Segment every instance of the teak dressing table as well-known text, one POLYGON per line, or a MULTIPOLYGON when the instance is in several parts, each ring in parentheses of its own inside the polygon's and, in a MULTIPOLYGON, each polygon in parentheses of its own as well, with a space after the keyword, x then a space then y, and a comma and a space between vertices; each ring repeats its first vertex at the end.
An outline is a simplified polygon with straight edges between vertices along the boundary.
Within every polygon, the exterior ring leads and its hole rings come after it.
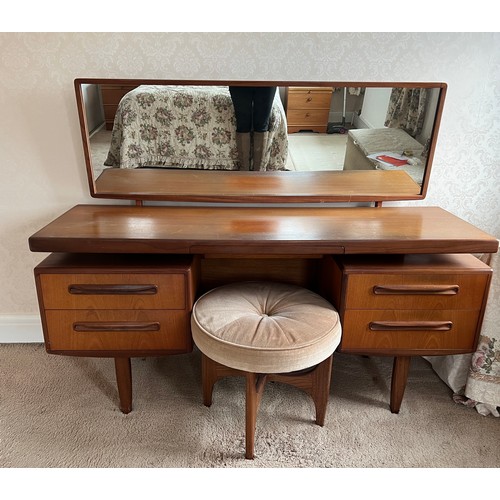
MULTIPOLYGON (((418 192, 397 192, 398 181, 384 190, 388 171, 375 180, 372 174, 351 184, 349 175, 359 176, 359 172, 348 172, 346 177, 295 173, 191 172, 139 169, 126 172, 119 182, 99 184, 92 170, 90 143, 82 96, 82 85, 138 86, 132 81, 77 80, 76 87, 91 194, 95 197, 135 200, 135 205, 77 205, 28 238, 31 251, 52 253, 34 269, 47 353, 109 357, 115 360, 120 409, 127 414, 132 408, 131 357, 158 356, 191 352, 193 348, 189 324, 191 308, 198 295, 209 289, 228 282, 258 279, 278 280, 305 286, 325 296, 340 312, 343 330, 340 352, 395 357, 389 408, 399 413, 412 356, 467 353, 475 350, 487 300, 492 270, 472 254, 498 252, 498 240, 439 207, 381 207, 384 200, 424 198, 446 86, 438 84, 441 92, 434 123, 425 179, 418 192), (376 206, 323 206, 324 202, 372 201, 376 206), (195 203, 146 206, 147 200, 186 201, 195 203), (157 183, 163 174, 170 174, 171 182, 157 183), (314 206, 295 204, 300 201, 315 202, 314 206), (244 200, 245 206, 227 203, 244 200)), ((120 176, 120 169, 109 169, 106 174, 120 176)))

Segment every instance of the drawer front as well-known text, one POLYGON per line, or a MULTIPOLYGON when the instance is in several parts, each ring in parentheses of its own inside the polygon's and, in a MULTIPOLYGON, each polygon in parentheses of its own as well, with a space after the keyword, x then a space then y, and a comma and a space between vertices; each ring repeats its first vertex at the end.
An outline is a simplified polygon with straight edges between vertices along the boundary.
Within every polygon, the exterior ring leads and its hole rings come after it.
POLYGON ((420 311, 394 310, 390 311, 364 310, 349 310, 344 313, 341 351, 356 350, 380 350, 393 351, 410 349, 414 350, 453 350, 472 351, 474 347, 476 331, 480 312, 468 310, 442 310, 420 311))
POLYGON ((186 278, 184 274, 177 273, 167 274, 41 274, 40 280, 44 305, 45 309, 186 309, 186 278))
POLYGON ((135 88, 135 86, 102 86, 101 89, 102 96, 102 100, 104 105, 118 105, 123 96, 127 94, 127 93, 135 88))
POLYGON ((123 96, 136 87, 128 86, 106 86, 102 85, 101 88, 102 99, 107 130, 112 130, 115 116, 119 103, 123 96))
POLYGON ((173 273, 171 274, 41 274, 40 279, 45 309, 186 309, 186 278, 184 274, 173 273))
POLYGON ((326 126, 328 119, 329 110, 289 110, 287 114, 287 119, 289 124, 306 125, 313 125, 317 124, 326 126))
POLYGON ((436 275, 355 274, 348 277, 347 291, 345 303, 346 309, 431 309, 435 310, 444 309, 480 309, 482 304, 484 291, 487 284, 488 276, 483 274, 466 275, 460 274, 436 275))
POLYGON ((109 121, 113 122, 116 114, 117 109, 117 105, 107 105, 105 106, 104 107, 104 115, 106 120, 109 121))
POLYGON ((290 92, 288 95, 288 103, 287 107, 289 111, 293 109, 330 109, 331 94, 324 92, 290 92))
POLYGON ((140 311, 96 310, 92 311, 64 310, 50 310, 45 312, 46 322, 46 342, 49 350, 62 351, 144 351, 163 350, 181 352, 191 352, 192 346, 189 325, 189 315, 184 311, 164 311, 146 310, 140 311))

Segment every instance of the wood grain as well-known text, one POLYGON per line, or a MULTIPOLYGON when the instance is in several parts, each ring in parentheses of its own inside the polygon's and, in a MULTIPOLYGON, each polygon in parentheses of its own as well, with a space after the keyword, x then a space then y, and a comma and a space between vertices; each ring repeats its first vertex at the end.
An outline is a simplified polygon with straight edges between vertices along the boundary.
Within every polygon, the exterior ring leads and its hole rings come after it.
POLYGON ((301 202, 359 201, 419 199, 421 188, 405 171, 365 170, 301 172, 261 172, 219 171, 184 169, 180 170, 159 168, 120 169, 110 168, 103 171, 95 182, 95 198, 215 202, 254 203, 277 202, 301 202))
POLYGON ((498 240, 463 220, 438 207, 385 207, 376 209, 368 207, 343 208, 273 207, 170 207, 166 206, 143 207, 96 205, 77 205, 29 238, 30 250, 40 252, 111 253, 235 254, 297 254, 352 254, 493 253, 498 251, 498 240))

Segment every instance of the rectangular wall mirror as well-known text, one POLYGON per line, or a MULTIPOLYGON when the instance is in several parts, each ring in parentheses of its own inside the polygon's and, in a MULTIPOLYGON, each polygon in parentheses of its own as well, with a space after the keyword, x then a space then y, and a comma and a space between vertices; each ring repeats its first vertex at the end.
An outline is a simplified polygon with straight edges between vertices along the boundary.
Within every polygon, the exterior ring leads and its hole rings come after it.
POLYGON ((90 190, 92 197, 118 199, 215 202, 355 202, 424 199, 427 190, 446 90, 445 83, 305 82, 256 82, 88 79, 75 79, 75 88, 90 190), (236 119, 230 88, 275 88, 264 151, 258 169, 242 170, 238 158, 236 119))

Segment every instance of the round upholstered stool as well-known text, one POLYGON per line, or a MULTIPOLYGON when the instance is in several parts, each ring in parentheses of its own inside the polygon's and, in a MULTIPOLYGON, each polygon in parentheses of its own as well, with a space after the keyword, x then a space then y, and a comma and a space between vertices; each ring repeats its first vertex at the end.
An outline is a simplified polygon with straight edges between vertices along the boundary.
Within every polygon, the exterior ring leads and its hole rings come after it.
POLYGON ((257 411, 266 381, 287 383, 306 391, 313 399, 316 411, 316 424, 324 425, 329 393, 333 353, 340 342, 341 328, 338 313, 330 303, 310 290, 292 285, 268 282, 244 282, 224 286, 211 290, 199 298, 193 306, 191 324, 193 339, 202 354, 202 373, 203 401, 206 406, 211 406, 213 387, 216 381, 223 377, 238 375, 246 377, 246 458, 253 458, 257 411))

